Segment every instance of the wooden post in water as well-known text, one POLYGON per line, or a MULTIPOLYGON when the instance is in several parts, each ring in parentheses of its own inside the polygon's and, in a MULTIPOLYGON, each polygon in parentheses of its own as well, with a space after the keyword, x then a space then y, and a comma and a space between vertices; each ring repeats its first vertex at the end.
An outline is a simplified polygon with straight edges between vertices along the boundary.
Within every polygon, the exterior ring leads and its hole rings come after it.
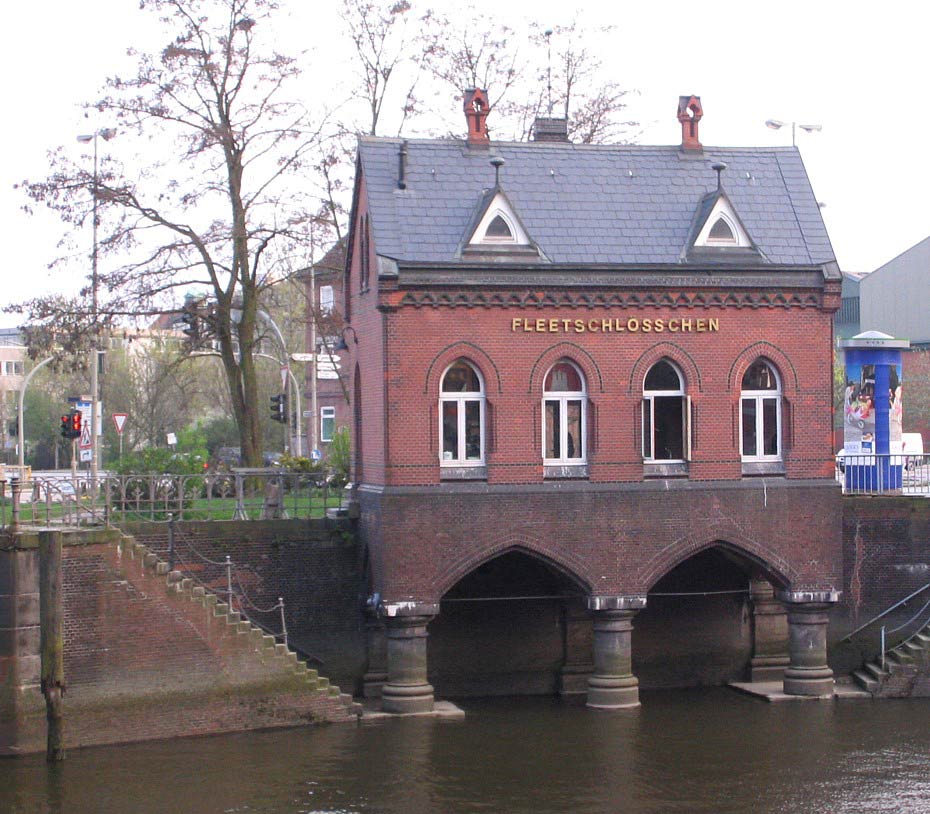
POLYGON ((41 657, 41 688, 46 701, 47 725, 47 762, 55 762, 64 760, 62 716, 62 697, 65 689, 63 656, 62 581, 62 544, 61 533, 57 531, 40 531, 39 536, 40 641, 41 657))

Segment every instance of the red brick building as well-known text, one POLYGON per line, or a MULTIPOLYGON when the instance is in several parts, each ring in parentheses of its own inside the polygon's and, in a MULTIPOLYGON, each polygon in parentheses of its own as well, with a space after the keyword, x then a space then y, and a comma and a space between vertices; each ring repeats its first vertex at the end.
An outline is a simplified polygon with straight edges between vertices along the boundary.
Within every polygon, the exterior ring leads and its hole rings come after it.
POLYGON ((318 354, 316 368, 311 362, 304 365, 303 392, 305 432, 309 449, 313 450, 314 439, 325 460, 337 430, 351 426, 350 400, 345 366, 341 358, 342 329, 344 324, 342 311, 345 256, 345 240, 339 240, 326 254, 321 261, 302 271, 300 277, 305 287, 307 303, 311 303, 311 318, 307 320, 305 346, 318 354), (314 388, 314 369, 317 375, 314 388))
POLYGON ((360 139, 343 304, 352 366, 354 472, 362 538, 368 549, 372 601, 383 611, 386 648, 373 637, 368 690, 382 693, 385 710, 404 712, 431 709, 435 695, 586 691, 589 706, 612 708, 638 705, 639 675, 652 687, 783 675, 787 693, 832 694, 833 678, 826 659, 827 612, 842 580, 840 497, 833 475, 831 436, 831 319, 840 302, 840 275, 805 169, 795 148, 709 148, 699 141, 700 98, 680 98, 681 143, 672 147, 569 144, 563 121, 541 120, 533 143, 496 143, 487 138, 485 93, 466 93, 467 140, 360 139))

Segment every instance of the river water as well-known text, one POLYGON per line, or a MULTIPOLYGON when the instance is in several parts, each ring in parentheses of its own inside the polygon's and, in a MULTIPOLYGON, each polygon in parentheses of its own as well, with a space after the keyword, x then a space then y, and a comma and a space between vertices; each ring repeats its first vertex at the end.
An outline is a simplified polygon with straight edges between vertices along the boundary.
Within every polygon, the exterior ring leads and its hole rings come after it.
POLYGON ((174 814, 374 814, 608 812, 612 814, 740 813, 769 814, 913 813, 930 811, 930 700, 766 703, 725 689, 642 693, 643 706, 635 712, 605 713, 547 698, 464 701, 464 720, 406 718, 351 725, 198 738, 71 751, 63 764, 48 768, 42 755, 0 761, 0 813, 5 814, 174 814))

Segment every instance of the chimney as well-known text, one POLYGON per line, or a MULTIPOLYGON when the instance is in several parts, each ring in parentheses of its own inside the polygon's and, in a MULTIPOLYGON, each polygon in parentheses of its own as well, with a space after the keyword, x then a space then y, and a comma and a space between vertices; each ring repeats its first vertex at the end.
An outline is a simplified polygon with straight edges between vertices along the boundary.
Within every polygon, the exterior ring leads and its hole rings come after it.
POLYGON ((698 124, 703 115, 701 104, 699 96, 693 95, 689 96, 680 96, 677 116, 682 128, 682 137, 681 150, 686 151, 702 151, 702 146, 698 137, 698 124))
POLYGON ((488 108, 487 90, 475 88, 465 89, 463 107, 466 117, 468 129, 468 135, 467 140, 469 145, 489 145, 489 140, 486 123, 488 108))
POLYGON ((534 120, 533 131, 533 140, 537 142, 569 142, 567 118, 538 117, 534 120))

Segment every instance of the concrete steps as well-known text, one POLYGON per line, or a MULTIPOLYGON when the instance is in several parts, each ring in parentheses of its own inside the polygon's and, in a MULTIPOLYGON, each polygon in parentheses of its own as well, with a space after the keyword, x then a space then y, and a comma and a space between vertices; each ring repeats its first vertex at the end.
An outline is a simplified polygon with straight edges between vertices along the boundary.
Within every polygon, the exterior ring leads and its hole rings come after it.
MULTIPOLYGON (((916 687, 926 685, 926 675, 930 670, 930 624, 904 641, 887 650, 884 655, 884 661, 880 658, 866 664, 851 674, 855 683, 874 697, 908 697, 914 695, 916 687), (919 680, 923 673, 924 681, 919 680)), ((922 690, 916 694, 925 695, 922 690)))
POLYGON ((362 715, 362 705, 353 701, 351 694, 341 692, 339 688, 302 661, 295 652, 244 617, 240 612, 232 610, 227 603, 177 570, 170 570, 169 565, 144 545, 126 537, 122 543, 123 551, 158 576, 165 576, 166 591, 198 605, 211 613, 213 624, 223 629, 255 654, 261 662, 291 672, 302 679, 303 686, 309 691, 322 696, 335 698, 348 714, 358 717, 362 715))

